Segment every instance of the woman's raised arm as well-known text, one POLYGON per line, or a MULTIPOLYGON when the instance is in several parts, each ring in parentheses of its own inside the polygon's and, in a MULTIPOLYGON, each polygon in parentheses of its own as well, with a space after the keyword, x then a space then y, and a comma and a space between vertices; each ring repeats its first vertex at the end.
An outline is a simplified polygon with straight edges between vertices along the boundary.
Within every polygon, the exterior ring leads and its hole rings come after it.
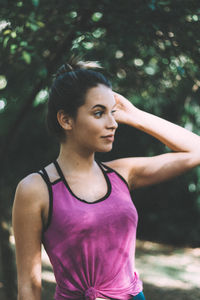
POLYGON ((115 116, 117 122, 127 124, 145 132, 155 137, 175 152, 160 155, 152 157, 128 158, 120 159, 109 163, 110 166, 117 169, 127 180, 131 188, 132 184, 137 187, 154 184, 169 179, 182 173, 200 164, 200 137, 197 135, 179 126, 161 118, 138 109, 129 101, 121 95, 114 93, 117 104, 117 109, 115 116))
POLYGON ((31 174, 21 181, 18 185, 16 192, 13 208, 13 225, 16 247, 17 274, 18 276, 18 300, 41 300, 41 242, 43 223, 43 214, 45 206, 45 201, 48 201, 48 192, 45 184, 38 174, 31 174))

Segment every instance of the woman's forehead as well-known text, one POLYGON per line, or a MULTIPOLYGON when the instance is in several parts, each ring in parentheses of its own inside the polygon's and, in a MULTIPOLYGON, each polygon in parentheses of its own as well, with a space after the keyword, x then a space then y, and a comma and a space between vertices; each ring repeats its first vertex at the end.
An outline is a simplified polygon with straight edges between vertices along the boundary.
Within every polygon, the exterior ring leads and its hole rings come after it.
POLYGON ((103 85, 99 85, 96 87, 91 88, 87 91, 86 95, 85 104, 92 107, 98 104, 100 104, 106 106, 112 106, 114 105, 116 101, 115 100, 114 95, 111 88, 107 87, 103 85))

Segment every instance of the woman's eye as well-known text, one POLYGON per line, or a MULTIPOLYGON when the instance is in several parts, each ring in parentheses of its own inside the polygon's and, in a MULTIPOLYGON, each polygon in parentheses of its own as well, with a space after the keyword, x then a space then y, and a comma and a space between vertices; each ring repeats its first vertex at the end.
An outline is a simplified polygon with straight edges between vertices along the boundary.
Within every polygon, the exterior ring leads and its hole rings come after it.
POLYGON ((102 116, 103 112, 102 111, 98 111, 94 113, 95 116, 100 117, 102 116))
POLYGON ((112 110, 111 112, 113 115, 116 111, 117 110, 112 110))

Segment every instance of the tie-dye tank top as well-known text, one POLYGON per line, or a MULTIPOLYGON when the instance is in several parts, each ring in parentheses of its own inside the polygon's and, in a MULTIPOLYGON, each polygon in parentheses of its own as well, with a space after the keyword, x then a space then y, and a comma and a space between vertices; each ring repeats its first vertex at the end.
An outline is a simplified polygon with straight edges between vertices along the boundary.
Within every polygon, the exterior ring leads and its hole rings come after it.
POLYGON ((135 269, 135 253, 136 233, 138 218, 137 212, 132 200, 127 184, 123 177, 115 171, 101 163, 98 164, 102 171, 107 183, 107 192, 105 196, 93 202, 88 202, 78 197, 73 193, 68 184, 57 161, 54 163, 60 178, 51 183, 45 169, 39 172, 47 184, 49 191, 50 200, 49 207, 49 215, 47 227, 43 233, 43 243, 52 264, 57 284, 55 296, 55 300, 85 300, 93 300, 99 297, 107 299, 120 299, 127 300, 136 295, 142 291, 142 284, 135 269))

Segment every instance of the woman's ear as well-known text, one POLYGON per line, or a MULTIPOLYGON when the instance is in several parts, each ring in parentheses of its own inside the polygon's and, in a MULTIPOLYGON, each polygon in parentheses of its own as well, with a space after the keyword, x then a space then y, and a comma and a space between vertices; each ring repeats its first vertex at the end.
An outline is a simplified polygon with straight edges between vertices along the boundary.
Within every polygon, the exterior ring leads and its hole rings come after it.
POLYGON ((61 127, 66 130, 71 130, 72 128, 72 117, 71 117, 62 110, 59 110, 57 113, 57 119, 61 127))

